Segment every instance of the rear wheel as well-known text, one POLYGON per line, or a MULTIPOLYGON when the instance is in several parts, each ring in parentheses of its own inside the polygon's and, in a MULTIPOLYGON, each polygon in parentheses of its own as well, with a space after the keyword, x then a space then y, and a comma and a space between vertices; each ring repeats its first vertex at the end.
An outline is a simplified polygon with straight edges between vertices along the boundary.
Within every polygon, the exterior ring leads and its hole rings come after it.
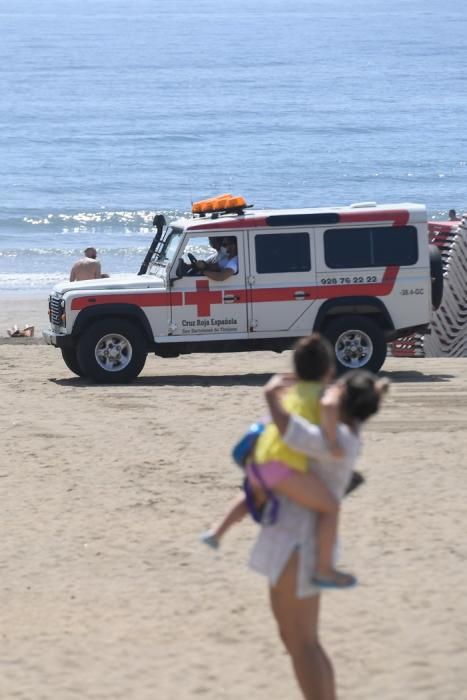
POLYGON ((67 367, 75 374, 80 377, 85 376, 78 362, 76 348, 72 347, 72 348, 61 348, 62 357, 67 367))
POLYGON ((322 332, 329 339, 333 346, 336 360, 337 369, 339 373, 349 370, 358 369, 365 369, 376 373, 384 363, 387 352, 387 346, 382 329, 373 321, 367 317, 355 315, 349 315, 336 318, 329 322, 322 332))
POLYGON ((145 364, 147 353, 147 344, 143 334, 138 327, 125 319, 116 318, 97 321, 84 331, 79 341, 77 351, 77 359, 84 375, 97 382, 108 383, 124 383, 132 381, 139 375, 145 364))

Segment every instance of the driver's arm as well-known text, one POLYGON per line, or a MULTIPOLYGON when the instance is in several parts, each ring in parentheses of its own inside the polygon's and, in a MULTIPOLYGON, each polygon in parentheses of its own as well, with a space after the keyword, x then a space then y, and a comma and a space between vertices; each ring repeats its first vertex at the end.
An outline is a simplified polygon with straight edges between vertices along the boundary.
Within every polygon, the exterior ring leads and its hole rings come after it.
POLYGON ((218 263, 214 261, 213 262, 209 262, 209 260, 197 260, 195 264, 196 268, 200 271, 203 272, 207 270, 217 272, 221 270, 218 263))
POLYGON ((223 281, 235 274, 233 269, 228 267, 220 271, 208 270, 204 270, 203 275, 214 281, 223 281))

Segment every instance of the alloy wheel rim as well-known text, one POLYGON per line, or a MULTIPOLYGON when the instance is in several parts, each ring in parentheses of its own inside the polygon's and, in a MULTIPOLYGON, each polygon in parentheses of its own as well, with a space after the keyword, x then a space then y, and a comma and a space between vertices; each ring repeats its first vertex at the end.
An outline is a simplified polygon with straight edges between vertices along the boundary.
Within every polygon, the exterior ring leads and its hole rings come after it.
POLYGON ((360 330, 354 329, 349 329, 340 334, 335 343, 335 354, 340 364, 349 369, 359 369, 367 366, 373 354, 374 348, 371 337, 366 333, 360 330))
POLYGON ((95 349, 95 359, 100 368, 108 372, 119 372, 125 369, 131 361, 132 357, 132 346, 126 337, 120 334, 113 333, 103 336, 97 343, 95 349))

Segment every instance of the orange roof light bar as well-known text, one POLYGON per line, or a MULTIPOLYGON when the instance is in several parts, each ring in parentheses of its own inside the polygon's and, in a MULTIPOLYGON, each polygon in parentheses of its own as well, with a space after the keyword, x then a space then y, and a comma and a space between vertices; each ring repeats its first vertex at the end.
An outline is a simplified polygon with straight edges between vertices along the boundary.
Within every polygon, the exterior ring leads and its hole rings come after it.
POLYGON ((211 213, 236 209, 240 209, 247 206, 246 201, 242 196, 234 196, 229 193, 210 198, 205 200, 201 200, 192 204, 192 213, 197 214, 202 214, 211 213))
POLYGON ((219 199, 231 197, 231 194, 227 193, 228 194, 223 194, 203 200, 200 200, 192 204, 192 213, 205 213, 213 210, 212 207, 214 202, 219 199))
POLYGON ((228 208, 236 209, 243 208, 247 206, 246 200, 243 197, 239 196, 234 196, 236 197, 232 197, 229 203, 228 208))

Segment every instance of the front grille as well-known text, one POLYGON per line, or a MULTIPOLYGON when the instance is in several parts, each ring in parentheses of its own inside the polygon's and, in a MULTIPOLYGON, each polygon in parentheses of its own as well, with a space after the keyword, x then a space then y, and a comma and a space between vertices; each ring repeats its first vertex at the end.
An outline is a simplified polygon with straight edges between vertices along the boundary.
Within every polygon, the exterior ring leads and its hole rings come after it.
POLYGON ((50 320, 53 325, 59 326, 64 325, 64 319, 61 318, 64 312, 64 308, 62 305, 62 299, 58 297, 50 296, 49 300, 50 320))

